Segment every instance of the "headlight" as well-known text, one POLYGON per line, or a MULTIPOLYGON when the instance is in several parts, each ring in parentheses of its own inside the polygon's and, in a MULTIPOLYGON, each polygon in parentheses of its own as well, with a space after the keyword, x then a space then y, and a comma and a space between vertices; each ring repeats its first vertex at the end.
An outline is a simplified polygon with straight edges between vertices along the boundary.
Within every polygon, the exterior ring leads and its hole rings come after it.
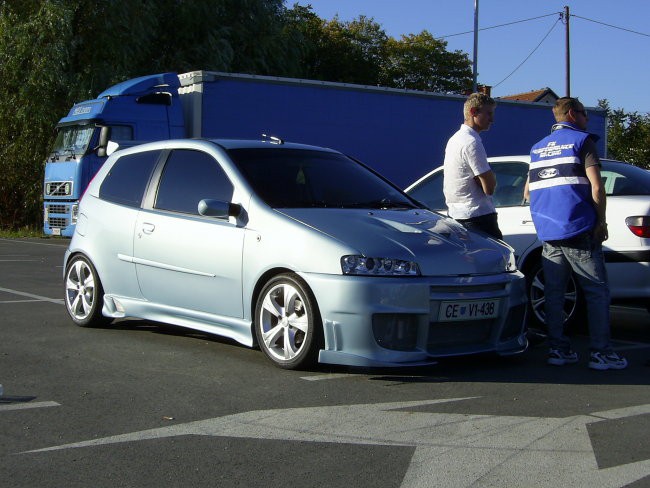
POLYGON ((417 263, 398 259, 386 258, 369 257, 354 255, 346 255, 341 258, 341 264, 343 275, 362 275, 385 276, 419 276, 420 272, 417 263))
POLYGON ((517 271, 517 268, 515 256, 513 252, 509 251, 508 255, 508 259, 506 263, 505 270, 507 272, 513 272, 517 271))

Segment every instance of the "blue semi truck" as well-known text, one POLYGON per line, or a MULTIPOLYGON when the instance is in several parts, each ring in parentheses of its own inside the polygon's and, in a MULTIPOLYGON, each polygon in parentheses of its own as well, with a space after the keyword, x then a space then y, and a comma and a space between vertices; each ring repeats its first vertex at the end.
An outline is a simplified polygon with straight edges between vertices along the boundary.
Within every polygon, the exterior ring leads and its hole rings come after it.
MULTIPOLYGON (((463 96, 338 83, 202 71, 195 71, 183 74, 165 73, 128 80, 107 89, 95 99, 75 104, 67 115, 58 122, 56 142, 45 164, 44 191, 44 233, 48 235, 72 236, 76 221, 78 202, 88 184, 106 158, 110 142, 127 145, 156 140, 188 137, 261 139, 263 135, 280 137, 284 140, 334 148, 360 160, 403 188, 442 162, 446 141, 462 123, 463 96)), ((548 104, 498 100, 495 125, 482 136, 488 155, 527 154, 531 146, 548 132, 554 120, 548 104)), ((599 154, 606 154, 606 119, 604 110, 590 109, 590 131, 600 136, 599 154)))

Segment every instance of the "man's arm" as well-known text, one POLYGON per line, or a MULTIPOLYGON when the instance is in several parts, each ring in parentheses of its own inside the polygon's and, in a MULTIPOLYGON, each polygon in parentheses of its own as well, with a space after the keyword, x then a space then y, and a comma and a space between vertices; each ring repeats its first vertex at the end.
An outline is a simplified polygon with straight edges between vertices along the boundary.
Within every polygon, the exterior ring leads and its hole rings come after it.
POLYGON ((495 174, 491 169, 479 175, 475 176, 476 181, 481 186, 483 190, 486 195, 493 195, 497 183, 495 174))
POLYGON ((586 168, 586 174, 591 184, 592 197, 597 214, 598 220, 595 230, 596 236, 603 241, 608 238, 606 219, 606 194, 600 173, 600 169, 598 165, 594 165, 586 168))

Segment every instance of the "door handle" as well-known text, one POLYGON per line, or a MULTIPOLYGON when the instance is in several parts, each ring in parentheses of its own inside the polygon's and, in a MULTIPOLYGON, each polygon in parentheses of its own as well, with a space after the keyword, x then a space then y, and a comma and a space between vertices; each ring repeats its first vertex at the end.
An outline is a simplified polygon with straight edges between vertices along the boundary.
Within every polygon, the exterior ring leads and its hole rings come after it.
POLYGON ((143 223, 142 226, 142 231, 146 234, 152 234, 155 229, 155 225, 151 223, 143 223))

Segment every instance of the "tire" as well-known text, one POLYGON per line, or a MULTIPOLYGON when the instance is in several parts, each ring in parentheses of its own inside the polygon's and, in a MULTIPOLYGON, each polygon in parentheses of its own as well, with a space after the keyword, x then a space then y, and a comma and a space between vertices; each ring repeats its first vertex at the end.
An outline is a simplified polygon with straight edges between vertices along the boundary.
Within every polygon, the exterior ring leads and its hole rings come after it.
POLYGON ((70 260, 66 268, 64 284, 65 288, 65 301, 67 312, 74 323, 81 327, 98 327, 110 323, 112 319, 102 316, 103 297, 104 291, 98 275, 92 263, 85 257, 81 255, 77 255, 70 260))
MULTIPOLYGON (((544 273, 540 258, 538 258, 526 272, 526 286, 530 319, 529 329, 536 329, 546 332, 547 328, 545 318, 545 312, 544 273)), ((578 287, 575 277, 572 272, 569 278, 565 295, 564 313, 565 313, 564 329, 567 334, 573 333, 582 328, 582 322, 586 313, 583 297, 578 287)))
POLYGON ((277 366, 284 369, 303 369, 316 363, 319 350, 323 347, 323 329, 316 301, 306 284, 298 276, 291 274, 281 274, 271 279, 263 288, 258 298, 255 309, 255 332, 258 344, 267 357, 277 366))

